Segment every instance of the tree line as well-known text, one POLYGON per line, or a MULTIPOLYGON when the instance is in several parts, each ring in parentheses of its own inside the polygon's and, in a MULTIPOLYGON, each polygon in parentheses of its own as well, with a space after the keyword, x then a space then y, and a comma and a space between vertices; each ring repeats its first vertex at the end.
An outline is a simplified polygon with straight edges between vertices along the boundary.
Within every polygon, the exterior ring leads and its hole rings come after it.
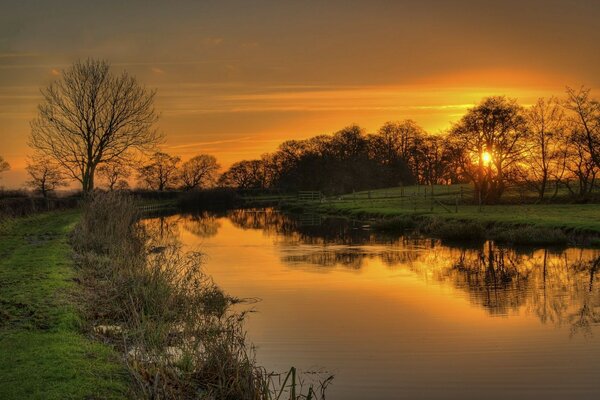
POLYGON ((424 185, 462 183, 473 183, 476 200, 485 203, 497 203, 510 184, 524 185, 537 193, 540 199, 556 196, 559 186, 564 185, 573 196, 585 197, 591 194, 596 184, 600 165, 600 103, 591 97, 590 90, 583 87, 577 90, 568 87, 564 98, 541 98, 529 107, 520 106, 516 100, 502 96, 487 97, 470 109, 444 133, 429 134, 412 120, 385 123, 376 133, 368 134, 355 124, 330 135, 323 135, 304 140, 284 141, 275 152, 265 154, 260 159, 237 162, 221 176, 220 184, 248 189, 318 190, 328 193, 346 193, 352 191, 418 183, 424 185))
MULTIPOLYGON (((287 140, 275 150, 256 159, 237 162, 219 176, 219 163, 213 156, 202 154, 182 163, 179 157, 155 151, 163 136, 154 127, 158 117, 153 104, 155 92, 148 90, 127 73, 114 74, 106 61, 90 59, 76 62, 43 91, 37 117, 32 121, 29 143, 34 152, 28 163, 29 185, 45 194, 65 184, 66 179, 79 181, 84 193, 94 190, 98 176, 110 190, 127 188, 135 172, 139 185, 152 190, 184 189, 188 190, 217 185, 242 189, 313 190, 331 194, 418 183, 424 185, 462 183, 473 183, 478 202, 493 203, 499 200, 510 184, 519 183, 536 191, 540 199, 556 196, 560 184, 574 196, 585 197, 593 192, 600 165, 600 104, 587 88, 568 89, 562 98, 539 99, 535 104, 525 107, 518 104, 516 100, 502 96, 487 97, 470 109, 444 133, 430 134, 412 120, 386 123, 374 133, 369 133, 355 124, 329 135, 320 135, 304 140, 287 140)), ((9 167, 0 161, 0 171, 9 167)))

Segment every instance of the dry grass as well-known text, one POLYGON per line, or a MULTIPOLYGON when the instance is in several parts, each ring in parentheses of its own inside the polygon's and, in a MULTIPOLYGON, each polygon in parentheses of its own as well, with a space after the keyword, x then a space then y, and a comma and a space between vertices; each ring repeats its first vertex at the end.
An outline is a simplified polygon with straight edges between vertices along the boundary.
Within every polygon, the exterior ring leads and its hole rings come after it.
POLYGON ((219 399, 234 400, 309 399, 324 398, 324 389, 331 380, 326 379, 317 392, 309 385, 303 394, 294 368, 283 381, 256 364, 253 349, 247 342, 243 326, 244 314, 232 312, 230 307, 236 300, 223 293, 201 270, 202 255, 197 253, 183 253, 177 243, 164 243, 150 236, 140 223, 133 200, 123 195, 111 193, 93 196, 85 206, 82 219, 73 236, 73 242, 80 271, 80 280, 85 287, 84 312, 90 324, 90 331, 100 339, 112 343, 120 349, 134 379, 136 397, 150 399, 219 399))

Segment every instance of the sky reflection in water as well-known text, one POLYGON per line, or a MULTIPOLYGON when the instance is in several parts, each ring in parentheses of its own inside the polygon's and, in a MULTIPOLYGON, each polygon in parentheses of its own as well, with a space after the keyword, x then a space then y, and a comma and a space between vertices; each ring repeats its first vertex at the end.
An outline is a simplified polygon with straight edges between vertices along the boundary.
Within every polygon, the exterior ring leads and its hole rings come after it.
POLYGON ((337 375, 328 393, 331 399, 446 398, 595 398, 600 395, 600 339, 600 281, 600 251, 589 249, 515 249, 499 247, 490 242, 462 246, 443 243, 437 240, 382 235, 362 228, 363 224, 316 216, 289 217, 273 210, 234 211, 221 215, 179 215, 147 220, 148 227, 156 234, 181 241, 187 249, 200 250, 206 254, 205 270, 225 291, 237 297, 260 298, 247 322, 249 337, 258 347, 257 357, 267 368, 281 371, 292 365, 307 371, 329 371, 337 375))

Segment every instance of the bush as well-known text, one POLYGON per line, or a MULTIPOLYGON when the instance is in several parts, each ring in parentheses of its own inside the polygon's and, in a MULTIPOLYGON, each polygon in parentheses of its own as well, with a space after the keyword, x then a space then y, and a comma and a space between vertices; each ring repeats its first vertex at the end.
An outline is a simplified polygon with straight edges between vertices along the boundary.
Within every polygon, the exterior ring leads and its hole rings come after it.
POLYGON ((457 241, 466 240, 484 240, 486 236, 485 233, 485 227, 480 223, 469 221, 445 220, 434 218, 422 225, 419 230, 424 233, 445 240, 457 241))
POLYGON ((380 230, 393 231, 399 231, 410 230, 414 229, 418 227, 420 221, 416 221, 415 217, 406 215, 408 216, 401 216, 385 219, 380 220, 373 223, 372 226, 376 229, 380 230))
POLYGON ((560 229, 529 226, 523 226, 521 227, 498 227, 491 232, 491 237, 498 242, 514 244, 531 245, 568 245, 569 239, 566 233, 560 229))

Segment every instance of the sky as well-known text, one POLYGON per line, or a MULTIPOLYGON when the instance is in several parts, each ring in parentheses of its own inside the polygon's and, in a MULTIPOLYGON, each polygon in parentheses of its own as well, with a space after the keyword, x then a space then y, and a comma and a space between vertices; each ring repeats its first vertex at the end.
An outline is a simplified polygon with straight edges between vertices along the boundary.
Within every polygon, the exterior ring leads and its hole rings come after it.
POLYGON ((286 139, 300 139, 335 131, 354 123, 372 133, 388 120, 413 119, 431 133, 443 132, 474 104, 489 95, 508 95, 526 106, 541 96, 562 95, 566 86, 600 88, 600 0, 490 1, 453 0, 387 1, 226 1, 59 1, 3 0, 0 4, 0 153, 13 167, 0 178, 0 186, 20 187, 26 178, 27 139, 42 89, 61 76, 61 71, 78 59, 99 58, 108 60, 115 71, 127 70, 148 88, 157 90, 155 105, 161 117, 156 127, 166 135, 160 149, 186 159, 201 153, 214 154, 224 167, 238 160, 260 157, 286 139))

